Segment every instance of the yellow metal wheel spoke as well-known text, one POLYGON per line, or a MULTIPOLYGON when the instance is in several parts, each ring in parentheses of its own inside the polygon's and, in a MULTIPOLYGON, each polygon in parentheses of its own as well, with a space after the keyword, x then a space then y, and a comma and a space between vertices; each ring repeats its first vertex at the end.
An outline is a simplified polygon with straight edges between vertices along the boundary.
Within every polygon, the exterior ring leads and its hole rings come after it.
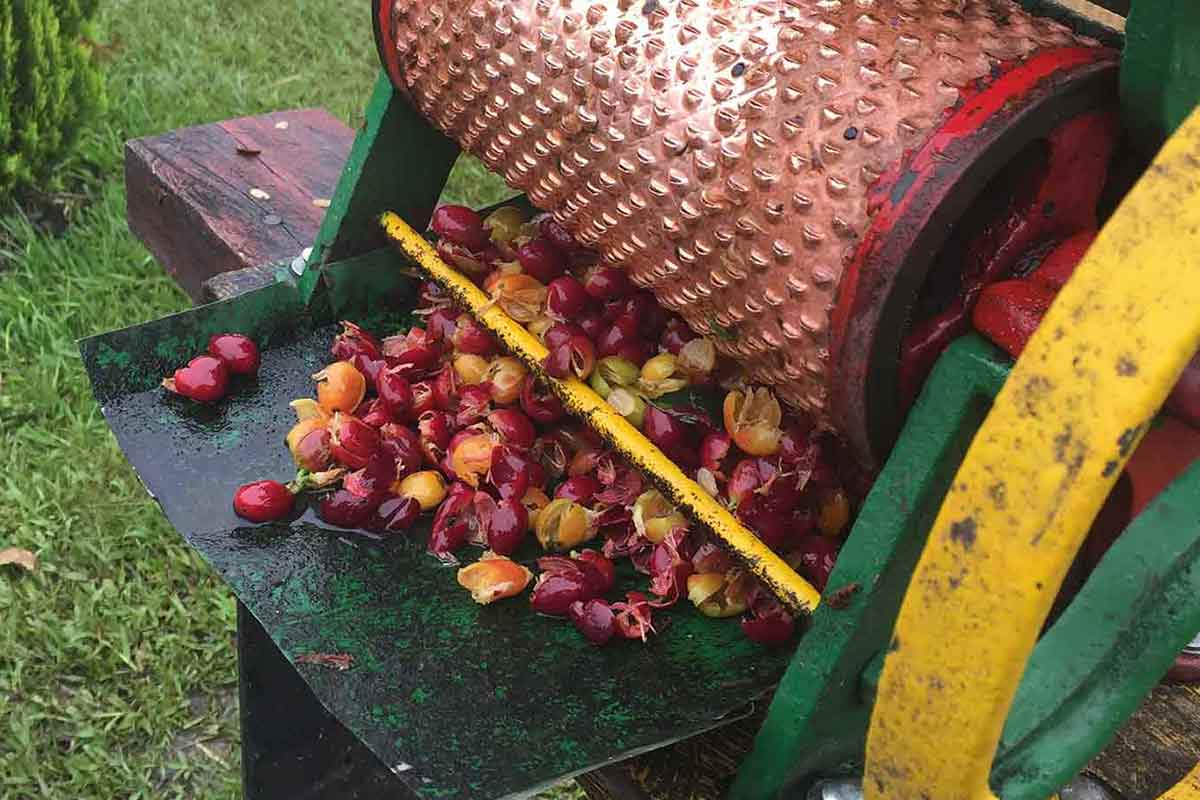
POLYGON ((868 738, 865 790, 868 798, 971 800, 992 797, 987 781, 1002 728, 1026 662, 1064 576, 1110 488, 1200 341, 1200 115, 1198 111, 1181 127, 1123 203, 1060 294, 1015 367, 971 445, 939 513, 904 600, 882 675, 868 738))
POLYGON ((1200 763, 1198 763, 1180 782, 1160 796, 1159 800, 1200 800, 1200 763))
POLYGON ((435 249, 396 214, 389 212, 382 215, 382 224, 387 235, 419 268, 440 285, 555 391, 567 408, 602 436, 623 456, 654 480, 673 502, 711 530, 793 612, 811 612, 819 602, 820 593, 698 485, 587 385, 578 380, 560 380, 547 376, 540 365, 548 350, 536 337, 506 314, 473 283, 440 259, 435 249))

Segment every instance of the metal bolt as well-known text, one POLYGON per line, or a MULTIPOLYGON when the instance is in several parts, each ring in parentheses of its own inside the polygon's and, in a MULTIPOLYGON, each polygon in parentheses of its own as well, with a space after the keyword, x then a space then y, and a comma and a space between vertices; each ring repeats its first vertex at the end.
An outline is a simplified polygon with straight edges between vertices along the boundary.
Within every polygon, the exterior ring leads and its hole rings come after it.
POLYGON ((303 249, 299 255, 290 263, 290 269, 297 277, 304 273, 307 261, 313 251, 311 246, 303 249))
MULTIPOLYGON (((823 780, 814 785, 807 794, 805 800, 863 800, 864 796, 861 779, 851 778, 823 780)), ((1116 800, 1115 796, 1098 781, 1086 775, 1081 774, 1070 781, 1059 793, 1060 800, 1116 800)))
POLYGON ((864 796, 861 779, 853 778, 822 780, 812 787, 807 794, 806 800, 863 800, 864 796))
POLYGON ((1059 794, 1060 800, 1116 800, 1115 796, 1098 781, 1086 775, 1080 774, 1063 787, 1059 794))

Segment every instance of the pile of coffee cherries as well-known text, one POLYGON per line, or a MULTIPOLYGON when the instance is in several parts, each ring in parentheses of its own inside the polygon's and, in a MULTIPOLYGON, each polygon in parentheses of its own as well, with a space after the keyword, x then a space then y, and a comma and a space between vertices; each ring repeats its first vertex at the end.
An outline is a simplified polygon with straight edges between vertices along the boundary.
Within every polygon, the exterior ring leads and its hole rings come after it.
MULTIPOLYGON (((458 580, 480 604, 516 596, 534 584, 528 598, 534 612, 569 619, 595 645, 617 638, 645 640, 662 625, 662 610, 686 598, 708 617, 739 617, 746 636, 765 645, 782 644, 794 635, 795 621, 745 569, 587 427, 567 416, 558 398, 433 282, 422 283, 418 312, 424 324, 380 340, 349 321, 331 347, 332 363, 315 375, 316 397, 293 401, 298 420, 286 440, 300 473, 290 485, 265 480, 238 489, 235 511, 252 522, 286 517, 297 492, 317 489, 316 514, 328 524, 386 535, 408 530, 423 512, 434 513, 427 548, 432 556, 456 565, 477 547, 483 556, 458 570, 458 580), (613 600, 617 561, 625 559, 649 579, 644 588, 613 600), (517 551, 531 552, 534 540, 545 555, 514 561, 517 551)), ((510 205, 483 217, 464 206, 442 206, 430 225, 441 257, 476 282, 499 307, 541 339, 550 351, 542 366, 550 376, 582 379, 819 589, 823 589, 851 517, 851 500, 835 467, 836 442, 784 413, 769 389, 747 386, 708 342, 629 283, 624 271, 601 263, 548 217, 529 218, 510 205)))

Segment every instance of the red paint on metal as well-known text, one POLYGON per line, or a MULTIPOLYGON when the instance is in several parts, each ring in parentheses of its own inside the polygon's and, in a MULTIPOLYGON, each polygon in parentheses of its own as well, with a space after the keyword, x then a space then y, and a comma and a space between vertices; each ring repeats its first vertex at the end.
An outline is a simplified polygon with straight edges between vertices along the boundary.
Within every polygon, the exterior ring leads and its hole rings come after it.
MULTIPOLYGON (((1022 64, 1004 64, 997 72, 998 78, 985 77, 962 90, 961 102, 949 112, 945 120, 911 157, 895 165, 880 177, 871 193, 871 211, 901 213, 906 204, 903 200, 897 204, 892 196, 892 187, 906 173, 915 173, 917 177, 910 188, 928 179, 942 154, 957 140, 977 134, 997 114, 1007 106, 1018 103, 1042 82, 1056 73, 1074 66, 1094 63, 1108 55, 1110 51, 1078 47, 1043 51, 1022 64), (885 208, 890 199, 895 205, 894 209, 885 208)), ((867 236, 878 229, 878 219, 867 236)), ((906 190, 905 200, 914 194, 906 190)))
POLYGON ((1027 277, 996 282, 983 287, 975 306, 971 321, 974 328, 1015 358, 1019 357, 1029 339, 1037 328, 1059 290, 1066 282, 1098 233, 1089 229, 1075 235, 1058 244, 1027 277))
POLYGON ((948 308, 932 317, 915 322, 901 346, 899 374, 899 390, 904 408, 908 409, 915 400, 925 380, 937 359, 953 339, 961 336, 966 328, 970 312, 963 297, 954 299, 948 308))
MULTIPOLYGON (((990 284, 983 289, 976 303, 971 322, 976 329, 1015 358, 1019 356, 1029 338, 1036 329, 1058 290, 1065 284, 1097 235, 1096 230, 1086 230, 1059 243, 1026 278, 990 284)), ((957 298, 951 308, 942 314, 917 324, 906 339, 901 360, 901 386, 904 397, 910 401, 921 387, 915 376, 928 361, 931 366, 936 357, 929 354, 942 345, 940 340, 963 316, 963 301, 957 298)), ((1164 407, 1179 420, 1200 431, 1200 352, 1187 363, 1164 407)))
POLYGON ((376 21, 374 28, 377 48, 385 70, 393 86, 399 91, 404 91, 405 84, 400 62, 400 53, 396 46, 396 38, 394 32, 394 23, 392 15, 392 3, 379 0, 374 0, 373 9, 376 21))
MULTIPOLYGON (((964 255, 960 294, 950 311, 938 316, 937 339, 931 337, 929 324, 918 324, 906 339, 901 352, 901 392, 906 405, 910 404, 937 358, 954 338, 966 332, 969 318, 983 288, 1010 275, 1021 258, 1039 243, 1065 237, 1070 242, 1079 233, 1092 233, 1097 226, 1096 210, 1119 129, 1116 112, 1096 112, 1077 116, 1054 130, 1046 139, 1046 158, 1030 165, 1016 186, 1007 209, 993 219, 969 242, 964 255)), ((1010 337, 997 343, 1016 356, 1033 330, 1029 327, 1019 341, 1010 337)), ((1041 308, 1032 322, 1033 329, 1045 310, 1040 301, 1020 303, 1017 308, 1030 311, 1041 308)), ((1055 264, 1083 256, 1076 241, 1067 253, 1061 254, 1055 264)), ((1032 301, 1036 292, 1028 287, 1015 289, 1025 301, 1032 301)), ((987 318, 998 320, 993 312, 987 318)))
POLYGON ((1117 136, 1118 124, 1115 112, 1095 112, 1070 119, 1046 137, 1045 159, 1035 159, 1020 177, 1007 208, 987 222, 964 249, 960 294, 950 308, 930 321, 918 322, 906 338, 901 351, 901 395, 906 407, 911 404, 934 363, 951 341, 968 330, 968 321, 982 288, 1011 274, 1018 263, 1037 244, 1093 230, 1097 227, 1096 210, 1117 136))
POLYGON ((1064 69, 1113 59, 1111 51, 1075 47, 1054 49, 1039 53, 1022 64, 1006 65, 997 79, 985 78, 964 90, 965 98, 921 147, 882 175, 871 190, 868 209, 872 222, 844 276, 832 316, 833 352, 835 364, 845 343, 846 327, 858 299, 860 282, 864 268, 876 253, 881 241, 895 226, 904 224, 904 219, 925 185, 939 176, 939 167, 946 165, 942 155, 953 144, 976 135, 1004 108, 1016 104, 1044 81, 1064 69))
POLYGON ((1041 54, 1023 64, 1013 68, 994 80, 985 80, 982 86, 975 87, 976 93, 966 96, 957 111, 953 113, 931 138, 924 149, 927 154, 929 144, 937 151, 953 139, 973 132, 978 129, 980 122, 999 112, 1004 105, 1026 95, 1034 85, 1055 72, 1075 66, 1095 62, 1097 51, 1093 48, 1061 48, 1041 54))
MULTIPOLYGON (((1116 123, 1108 116, 1115 107, 1115 53, 1109 50, 1068 47, 1041 52, 1022 63, 1004 65, 963 90, 967 98, 947 114, 945 121, 928 140, 882 176, 869 191, 871 223, 845 270, 831 315, 834 408, 837 428, 845 432, 860 459, 877 466, 893 430, 878 391, 892 391, 897 363, 879 364, 904 330, 905 303, 916 297, 926 270, 972 198, 1026 143, 1049 139, 1058 121, 1072 119, 1069 109, 1086 119, 1076 128, 1066 124, 1063 138, 1082 137, 1082 159, 1096 161, 1098 152, 1081 132, 1090 126, 1102 131, 1097 147, 1109 147, 1116 123)), ((1046 225, 999 226, 989 249, 994 257, 979 259, 971 301, 985 283, 1010 271, 1031 242, 1071 235, 1083 227, 1087 217, 1074 214, 1092 188, 1064 186, 1082 177, 1064 166, 1072 159, 1064 140, 1055 172, 1057 181, 1038 181, 1034 200, 1060 192, 1067 209, 1054 215, 1072 222, 1049 236, 1036 236, 1046 225)), ((941 329, 963 331, 969 315, 969 301, 959 311, 933 323, 923 346, 928 353, 939 352, 941 329)))
POLYGON ((1065 240, 1048 253, 1037 267, 1024 278, 993 283, 983 288, 972 316, 973 327, 1015 358, 1019 356, 1028 340, 1040 323, 1058 291, 1067 281, 1097 234, 1095 230, 1087 230, 1065 240))
POLYGON ((973 326, 1015 358, 1019 356, 1055 298, 1055 291, 1029 280, 1022 279, 996 282, 983 290, 972 313, 973 326))
POLYGON ((1042 263, 1029 275, 1030 279, 1053 290, 1061 289, 1098 235, 1097 230, 1088 230, 1077 234, 1061 243, 1043 259, 1042 263))
POLYGON ((1195 427, 1200 428, 1200 354, 1196 354, 1185 368, 1167 401, 1167 408, 1177 416, 1195 427))
POLYGON ((1078 116, 1059 127, 1046 138, 1048 154, 1044 167, 1036 170, 1028 185, 1019 187, 1006 215, 992 221, 968 247, 962 282, 968 303, 986 285, 1009 275, 1023 254, 1042 241, 1065 238, 1097 227, 1096 209, 1107 174, 1107 165, 1113 150, 1118 130, 1116 113, 1098 112, 1078 116))
POLYGON ((1200 655, 1185 653, 1177 657, 1176 661, 1166 676, 1166 681, 1176 683, 1200 683, 1200 655))
POLYGON ((1165 415, 1147 433, 1127 463, 1126 469, 1133 483, 1132 515, 1140 513, 1148 503, 1189 467, 1191 463, 1200 457, 1200 431, 1181 421, 1165 415))

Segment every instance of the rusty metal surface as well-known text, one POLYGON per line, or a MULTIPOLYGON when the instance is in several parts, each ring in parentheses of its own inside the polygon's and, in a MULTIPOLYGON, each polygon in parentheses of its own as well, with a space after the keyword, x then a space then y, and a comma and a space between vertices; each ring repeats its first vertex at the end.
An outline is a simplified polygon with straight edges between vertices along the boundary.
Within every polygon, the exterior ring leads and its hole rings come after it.
POLYGON ((384 60, 393 78, 426 116, 607 258, 627 267, 636 280, 747 366, 753 379, 776 386, 786 401, 828 423, 831 375, 831 313, 845 269, 869 223, 868 191, 906 152, 925 141, 969 82, 997 73, 1040 49, 1081 43, 1060 23, 1033 17, 1009 0, 766 0, 744 3, 644 0, 607 0, 591 3, 549 0, 385 1, 378 19, 384 60))

